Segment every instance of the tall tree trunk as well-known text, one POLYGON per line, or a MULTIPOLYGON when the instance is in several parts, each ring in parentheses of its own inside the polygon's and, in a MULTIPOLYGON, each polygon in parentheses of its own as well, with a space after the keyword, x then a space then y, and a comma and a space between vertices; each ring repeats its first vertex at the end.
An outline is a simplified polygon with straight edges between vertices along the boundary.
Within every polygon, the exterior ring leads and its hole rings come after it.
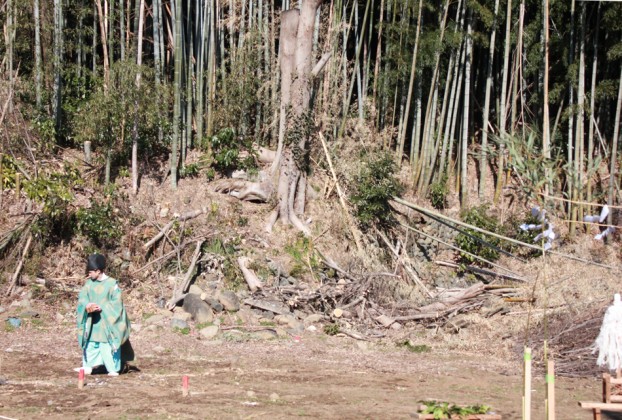
POLYGON ((306 194, 306 174, 308 163, 308 141, 312 124, 310 107, 311 91, 310 81, 313 59, 313 36, 316 14, 322 0, 303 0, 300 10, 292 9, 281 14, 281 50, 282 92, 282 110, 292 109, 285 125, 284 140, 279 161, 280 168, 277 191, 278 197, 278 206, 268 225, 269 230, 278 217, 285 223, 291 223, 298 229, 308 235, 311 231, 300 219, 294 208, 299 212, 303 211, 306 194), (286 73, 293 71, 295 77, 286 73), (285 83, 291 79, 290 85, 285 83), (287 102, 288 89, 290 94, 287 102))
MULTIPOLYGON (((544 0, 544 11, 543 15, 544 21, 544 74, 543 89, 544 93, 543 98, 543 142, 542 147, 543 157, 548 160, 551 156, 550 149, 550 132, 549 109, 549 0, 544 0)), ((546 185, 544 190, 548 192, 549 187, 546 185)), ((548 171, 545 175, 547 180, 549 176, 548 171)))
MULTIPOLYGON (((63 15, 62 0, 54 0, 54 74, 53 97, 53 113, 55 122, 56 132, 60 132, 61 127, 62 103, 62 68, 63 60, 62 56, 63 48, 63 15)), ((12 67, 10 73, 12 76, 12 67)))
MULTIPOLYGON (((503 140, 506 134, 507 114, 507 92, 508 84, 509 62, 511 39, 511 33, 512 23, 511 19, 512 13, 512 0, 507 0, 506 19, 506 28, 504 48, 504 60, 503 62, 500 107, 500 111, 499 126, 500 136, 503 140)), ((504 148, 501 144, 499 147, 498 160, 497 179, 494 198, 494 203, 498 203, 504 183, 504 179, 503 175, 504 169, 505 152, 504 148)))
MULTIPOLYGON (((616 204, 615 196, 616 197, 615 193, 616 179, 618 174, 616 170, 619 137, 620 133, 620 123, 622 111, 622 68, 621 68, 618 93, 613 136, 610 157, 610 173, 608 189, 608 197, 607 202, 609 206, 616 204)), ((610 210, 608 217, 608 224, 612 225, 612 213, 610 210)))
POLYGON ((481 143, 480 166, 479 193, 479 198, 483 200, 488 176, 488 161, 487 156, 489 125, 490 101, 493 75, 492 74, 494 58, 496 35, 498 10, 499 8, 499 0, 495 0, 493 23, 492 31, 490 37, 490 41, 486 76, 485 95, 483 114, 482 139, 481 143))
POLYGON ((177 188, 177 174, 179 161, 178 156, 178 148, 180 143, 181 113, 181 87, 183 75, 182 72, 182 60, 183 56, 182 45, 182 0, 174 0, 175 4, 174 19, 174 30, 175 34, 174 43, 174 57, 175 61, 174 70, 174 88, 173 133, 170 163, 171 184, 174 189, 177 188))
MULTIPOLYGON (((583 151, 584 141, 584 121, 585 89, 585 22, 586 18, 585 3, 582 1, 580 15, 580 32, 578 48, 579 48, 579 60, 577 94, 577 106, 576 131, 574 149, 574 170, 576 183, 573 192, 572 198, 575 202, 571 216, 571 224, 582 219, 582 206, 580 203, 583 199, 582 195, 583 185, 583 163, 584 155, 583 151)), ((574 228, 571 232, 574 233, 574 228)))
POLYGON ((466 49, 465 66, 464 81, 463 112, 460 161, 461 165, 460 176, 460 201, 463 208, 468 204, 468 173, 467 175, 468 158, 467 154, 469 139, 469 127, 470 87, 472 51, 472 11, 469 10, 469 15, 467 19, 466 49))
MULTIPOLYGON (((590 95, 590 101, 588 139, 587 168, 590 173, 593 169, 594 139, 594 132, 597 124, 595 116, 596 79, 597 75, 598 52, 599 40, 598 41, 601 15, 601 3, 598 3, 597 8, 597 12, 595 33, 593 39, 593 56, 591 82, 590 95)), ((592 199, 592 177, 589 175, 586 181, 587 186, 586 201, 591 203, 592 199)))
POLYGON ((36 102, 37 109, 41 111, 42 103, 42 67, 41 44, 41 32, 40 13, 39 0, 34 0, 33 10, 34 8, 35 42, 35 80, 36 102))
POLYGON ((102 7, 101 0, 96 0, 96 4, 99 18, 99 22, 100 38, 102 47, 103 55, 104 82, 104 91, 107 92, 109 87, 110 77, 109 75, 110 71, 108 52, 107 45, 107 38, 106 25, 105 20, 104 11, 102 7))
MULTIPOLYGON (((138 142, 139 138, 138 127, 139 109, 138 100, 136 99, 134 103, 134 118, 132 134, 132 152, 131 156, 132 178, 132 191, 135 196, 138 191, 138 142)), ((136 61, 138 69, 135 82, 137 90, 140 90, 142 73, 141 75, 142 57, 143 34, 144 22, 145 0, 139 0, 140 2, 139 21, 137 39, 137 46, 136 61)))
MULTIPOLYGON (((417 22, 415 40, 411 65, 411 69, 405 110, 403 116, 403 124, 401 124, 401 129, 399 133, 397 152, 396 156, 398 165, 401 165, 402 161, 405 142, 405 136, 407 129, 410 112, 410 107, 415 80, 417 59, 420 32, 421 30, 421 13, 423 0, 419 0, 419 3, 417 15, 417 22)), ((415 164, 412 161, 411 164, 415 164)))

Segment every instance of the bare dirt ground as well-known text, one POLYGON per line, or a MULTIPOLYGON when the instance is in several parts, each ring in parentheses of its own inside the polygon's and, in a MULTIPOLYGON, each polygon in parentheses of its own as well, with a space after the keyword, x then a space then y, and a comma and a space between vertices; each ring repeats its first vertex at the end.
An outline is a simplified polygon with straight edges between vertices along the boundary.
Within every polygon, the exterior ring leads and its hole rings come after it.
MULTIPOLYGON (((279 418, 413 418, 420 400, 433 399, 463 404, 487 403, 505 419, 521 419, 521 368, 518 360, 509 361, 479 354, 453 351, 448 353, 433 345, 428 353, 413 353, 387 342, 361 342, 345 337, 333 337, 320 333, 305 332, 298 341, 291 337, 268 340, 255 340, 244 334, 228 339, 200 340, 193 331, 186 335, 167 329, 146 329, 133 333, 132 340, 137 356, 135 366, 141 370, 113 378, 103 375, 88 376, 83 390, 77 388, 77 374, 71 369, 80 365, 80 353, 75 338, 72 320, 58 322, 43 313, 39 319, 27 321, 17 330, 4 329, 0 335, 0 418, 36 419, 93 418, 279 418), (190 377, 190 397, 183 398, 181 387, 183 374, 190 377)), ((601 383, 596 379, 556 378, 557 419, 589 419, 592 413, 579 409, 577 400, 599 400, 601 383)), ((544 418, 544 379, 536 374, 533 395, 533 419, 544 418)))

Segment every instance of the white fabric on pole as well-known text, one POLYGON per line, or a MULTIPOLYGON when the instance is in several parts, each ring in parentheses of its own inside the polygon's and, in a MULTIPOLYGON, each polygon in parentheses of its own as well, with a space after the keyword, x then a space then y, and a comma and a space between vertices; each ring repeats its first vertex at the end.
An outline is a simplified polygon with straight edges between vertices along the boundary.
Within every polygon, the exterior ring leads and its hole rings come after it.
POLYGON ((606 366, 611 370, 615 370, 622 367, 622 303, 620 294, 614 294, 614 304, 608 308, 604 316, 600 332, 594 344, 594 353, 598 350, 598 355, 597 362, 598 366, 606 366))
POLYGON ((601 240, 605 238, 605 237, 614 232, 615 232, 615 227, 611 226, 608 226, 604 231, 597 235, 595 237, 596 240, 601 240))

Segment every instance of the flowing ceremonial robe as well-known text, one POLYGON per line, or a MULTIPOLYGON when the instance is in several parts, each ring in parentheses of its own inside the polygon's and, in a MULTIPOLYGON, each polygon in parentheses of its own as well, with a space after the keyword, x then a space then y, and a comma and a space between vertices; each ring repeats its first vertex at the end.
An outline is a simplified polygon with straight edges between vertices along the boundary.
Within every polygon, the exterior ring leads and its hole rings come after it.
POLYGON ((77 310, 78 341, 83 353, 83 366, 92 368, 103 364, 108 372, 120 372, 122 362, 131 361, 134 357, 122 354, 122 347, 126 342, 129 346, 130 323, 125 310, 117 280, 103 274, 101 280, 94 280, 89 278, 81 290, 79 296, 77 310), (95 303, 101 307, 101 312, 87 313, 86 306, 90 303, 95 303))

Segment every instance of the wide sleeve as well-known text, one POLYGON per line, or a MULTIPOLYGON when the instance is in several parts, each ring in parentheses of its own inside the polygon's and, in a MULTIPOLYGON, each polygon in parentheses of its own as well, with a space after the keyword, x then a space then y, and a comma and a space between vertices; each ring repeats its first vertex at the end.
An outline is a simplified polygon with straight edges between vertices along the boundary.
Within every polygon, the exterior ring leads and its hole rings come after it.
POLYGON ((101 304, 102 310, 101 316, 104 321, 106 326, 109 344, 115 349, 119 349, 124 342, 129 338, 130 328, 130 323, 126 313, 122 298, 122 293, 116 280, 110 279, 111 282, 107 298, 103 304, 101 304))
POLYGON ((86 328, 88 318, 88 314, 86 310, 86 306, 90 301, 89 296, 88 289, 87 285, 84 285, 79 293, 76 313, 77 327, 78 342, 81 348, 89 337, 84 337, 87 333, 86 328))

